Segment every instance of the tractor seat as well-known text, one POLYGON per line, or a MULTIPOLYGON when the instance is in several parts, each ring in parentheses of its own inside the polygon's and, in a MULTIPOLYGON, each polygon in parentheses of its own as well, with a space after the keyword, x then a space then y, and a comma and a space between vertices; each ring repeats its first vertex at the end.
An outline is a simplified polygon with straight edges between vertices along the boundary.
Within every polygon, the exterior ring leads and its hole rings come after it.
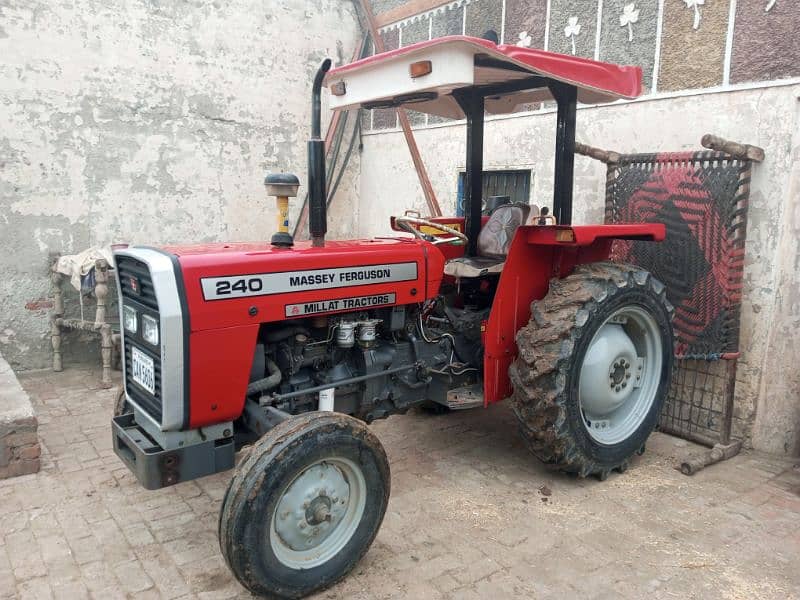
POLYGON ((481 229, 477 244, 478 256, 470 257, 461 257, 450 260, 445 264, 444 273, 457 278, 474 278, 492 274, 498 274, 502 272, 506 257, 517 228, 526 222, 530 211, 530 205, 518 203, 502 205, 495 209, 485 226, 481 229))

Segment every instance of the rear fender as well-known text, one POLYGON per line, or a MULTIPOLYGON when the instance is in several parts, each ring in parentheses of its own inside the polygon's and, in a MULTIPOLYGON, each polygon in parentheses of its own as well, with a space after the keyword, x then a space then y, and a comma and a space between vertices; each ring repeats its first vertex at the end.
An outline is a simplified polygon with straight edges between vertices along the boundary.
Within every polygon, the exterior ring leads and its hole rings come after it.
POLYGON ((666 227, 662 224, 632 224, 626 225, 558 226, 521 226, 516 230, 499 282, 488 321, 484 325, 483 337, 484 347, 484 405, 502 400, 510 395, 512 391, 507 370, 517 355, 515 334, 529 321, 531 304, 535 300, 540 300, 548 293, 550 280, 555 277, 562 278, 570 274, 576 265, 603 261, 609 258, 612 244, 615 239, 654 241, 663 241, 666 227))

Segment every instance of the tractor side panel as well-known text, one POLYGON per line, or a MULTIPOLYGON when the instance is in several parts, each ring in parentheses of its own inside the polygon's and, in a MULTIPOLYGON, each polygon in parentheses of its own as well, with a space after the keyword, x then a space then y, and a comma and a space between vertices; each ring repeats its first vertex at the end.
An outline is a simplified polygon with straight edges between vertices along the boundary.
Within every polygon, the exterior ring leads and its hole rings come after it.
POLYGON ((259 327, 258 323, 243 326, 195 332, 190 335, 190 380, 189 384, 190 396, 189 416, 191 429, 237 419, 242 414, 259 327))

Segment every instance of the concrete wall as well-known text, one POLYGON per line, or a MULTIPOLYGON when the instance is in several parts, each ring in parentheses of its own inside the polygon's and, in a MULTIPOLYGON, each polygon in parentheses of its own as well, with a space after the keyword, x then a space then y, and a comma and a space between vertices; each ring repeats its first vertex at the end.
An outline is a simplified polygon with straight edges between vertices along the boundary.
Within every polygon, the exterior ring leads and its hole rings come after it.
MULTIPOLYGON (((119 242, 158 243, 237 239, 265 239, 274 231, 273 201, 265 198, 262 183, 265 171, 292 170, 305 183, 305 144, 309 125, 311 77, 323 57, 330 56, 337 62, 349 62, 360 33, 352 2, 337 0, 223 0, 133 0, 128 2, 0 0, 0 274, 0 350, 15 368, 46 367, 50 357, 46 311, 48 304, 47 253, 73 253, 92 245, 119 242)), ((352 170, 342 185, 343 193, 358 193, 352 170)), ((351 220, 341 217, 346 232, 352 228, 351 220)))
POLYGON ((40 468, 40 457, 41 449, 38 437, 38 420, 35 415, 28 395, 20 385, 13 371, 0 354, 0 479, 19 476, 38 472, 40 468))
MULTIPOLYGON (((800 449, 800 382, 796 333, 800 314, 800 277, 797 242, 800 223, 800 138, 798 112, 799 84, 646 100, 600 107, 582 107, 578 114, 578 141, 623 152, 698 149, 701 134, 709 132, 766 148, 767 161, 755 167, 751 193, 741 345, 744 352, 738 370, 735 424, 736 433, 751 438, 756 448, 795 455, 800 449)), ((410 208, 427 211, 407 149, 400 132, 384 132, 365 135, 361 177, 361 230, 365 235, 386 234, 389 216, 410 208)), ((484 161, 488 169, 503 167, 534 169, 532 203, 552 206, 553 159, 555 115, 551 110, 529 114, 491 119, 487 124, 484 161)), ((461 124, 416 129, 416 138, 443 211, 452 213, 455 205, 457 171, 464 166, 465 127, 461 124)), ((575 223, 602 222, 605 166, 589 158, 576 158, 575 223)))

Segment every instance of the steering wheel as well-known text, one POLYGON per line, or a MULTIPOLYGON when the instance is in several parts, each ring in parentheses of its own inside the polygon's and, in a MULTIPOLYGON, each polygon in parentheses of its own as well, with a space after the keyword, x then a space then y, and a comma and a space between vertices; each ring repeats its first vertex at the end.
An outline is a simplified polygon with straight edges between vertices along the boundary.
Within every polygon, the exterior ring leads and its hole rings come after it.
POLYGON ((395 217, 394 222, 397 226, 418 238, 436 245, 450 243, 460 242, 466 244, 468 240, 467 236, 458 230, 436 222, 418 217, 404 216, 400 217, 395 217), (427 226, 449 234, 454 237, 445 237, 439 238, 422 232, 411 225, 416 225, 427 226))

